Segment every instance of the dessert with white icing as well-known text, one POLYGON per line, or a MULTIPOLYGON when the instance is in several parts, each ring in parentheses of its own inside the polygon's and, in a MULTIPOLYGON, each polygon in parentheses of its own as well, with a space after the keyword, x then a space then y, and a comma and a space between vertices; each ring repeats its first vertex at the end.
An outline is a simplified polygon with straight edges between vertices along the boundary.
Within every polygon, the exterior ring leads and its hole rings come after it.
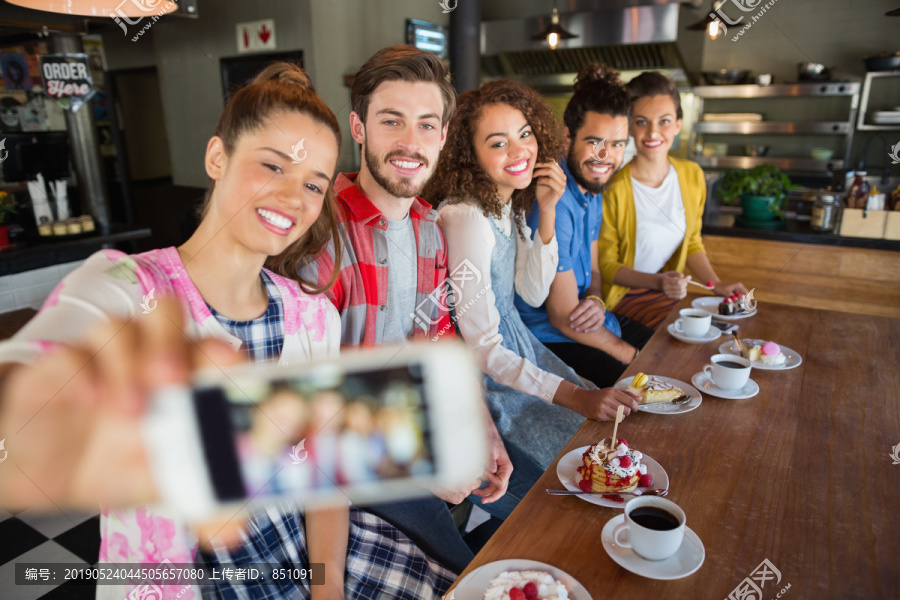
POLYGON ((612 449, 608 440, 604 438, 597 444, 590 446, 583 454, 582 460, 583 465, 579 467, 576 479, 582 491, 614 494, 618 492, 631 493, 639 486, 648 487, 652 486, 652 480, 647 472, 647 466, 641 462, 643 456, 641 452, 630 449, 626 440, 619 438, 612 449))
POLYGON ((779 345, 773 342, 769 341, 749 339, 745 339, 741 341, 741 353, 743 357, 748 359, 752 362, 761 362, 765 364, 775 366, 782 365, 786 362, 786 358, 779 345))
POLYGON ((569 598, 568 592, 564 585, 547 572, 535 570, 527 570, 525 571, 505 571, 493 579, 484 594, 484 600, 565 600, 569 598))

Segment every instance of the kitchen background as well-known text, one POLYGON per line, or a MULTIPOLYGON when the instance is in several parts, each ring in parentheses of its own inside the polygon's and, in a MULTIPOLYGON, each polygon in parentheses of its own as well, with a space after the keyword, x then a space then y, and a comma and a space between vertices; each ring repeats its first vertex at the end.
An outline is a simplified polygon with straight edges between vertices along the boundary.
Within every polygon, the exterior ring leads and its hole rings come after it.
MULTIPOLYGON (((181 14, 162 17, 138 37, 134 35, 143 23, 124 32, 110 18, 83 18, 21 8, 0 0, 0 53, 30 55, 48 50, 45 32, 84 33, 101 66, 95 78, 106 93, 94 101, 94 121, 112 222, 143 230, 129 244, 137 250, 181 243, 195 225, 193 210, 208 184, 200 157, 223 104, 223 72, 241 68, 241 59, 278 54, 301 62, 342 124, 350 113, 348 79, 377 48, 407 41, 411 25, 419 24, 418 38, 445 47, 452 22, 469 6, 480 6, 480 80, 509 76, 533 84, 562 112, 578 67, 597 59, 619 67, 626 81, 645 69, 660 69, 679 80, 685 113, 682 134, 673 154, 694 159, 705 168, 710 186, 706 223, 710 233, 739 224, 740 208, 719 206, 715 183, 726 169, 771 164, 788 172, 803 189, 792 193, 787 220, 778 226, 808 234, 815 192, 864 162, 870 186, 888 194, 900 185, 900 164, 892 164, 889 154, 900 141, 900 124, 876 125, 871 122, 875 111, 900 110, 900 69, 870 74, 863 59, 880 53, 900 51, 900 18, 884 16, 900 6, 900 0, 748 0, 669 2, 662 0, 560 0, 556 3, 561 26, 575 35, 553 50, 535 39, 549 24, 553 0, 333 0, 181 1, 181 14), (239 53, 238 25, 271 19, 272 41, 257 53, 239 53), (746 70, 746 86, 710 86, 703 72, 746 70), (809 62, 829 68, 822 83, 787 86, 798 81, 798 64, 809 62), (708 32, 708 16, 716 10, 728 20, 744 19, 713 40, 708 32), (708 114, 745 113, 740 120, 710 121, 708 114), (746 22, 753 25, 738 36, 746 22)), ((0 253, 0 275, 49 266, 58 278, 60 266, 78 259, 78 252, 40 260, 23 254, 0 253)), ((26 209, 13 218, 13 244, 33 242, 34 221, 27 213, 28 196, 21 181, 7 181, 2 186, 26 209)), ((340 170, 357 169, 358 148, 345 129, 340 170)), ((4 303, 4 295, 16 286, 0 277, 0 311, 30 304, 39 293, 4 303)), ((65 120, 48 110, 49 129, 65 130, 65 120)), ((78 202, 78 182, 70 175, 70 195, 78 202)))

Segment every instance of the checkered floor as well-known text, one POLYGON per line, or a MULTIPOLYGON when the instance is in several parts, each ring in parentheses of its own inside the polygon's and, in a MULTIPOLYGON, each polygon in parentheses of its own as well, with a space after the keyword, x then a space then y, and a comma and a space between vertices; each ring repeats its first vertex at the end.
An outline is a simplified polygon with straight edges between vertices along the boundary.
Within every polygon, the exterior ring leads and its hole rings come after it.
POLYGON ((13 515, 0 509, 0 596, 5 600, 34 600, 40 598, 46 600, 93 600, 96 591, 93 585, 72 585, 72 581, 62 585, 15 586, 14 565, 18 562, 49 563, 71 563, 96 564, 99 554, 100 540, 99 515, 81 514, 58 511, 54 513, 27 511, 13 515))

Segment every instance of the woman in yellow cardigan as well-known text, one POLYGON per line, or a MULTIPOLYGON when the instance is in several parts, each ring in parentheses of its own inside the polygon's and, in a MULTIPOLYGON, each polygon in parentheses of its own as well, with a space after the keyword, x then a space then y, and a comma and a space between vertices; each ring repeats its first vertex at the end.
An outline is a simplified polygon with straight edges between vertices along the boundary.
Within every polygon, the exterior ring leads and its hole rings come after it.
POLYGON ((735 292, 745 294, 748 290, 740 283, 725 284, 717 276, 708 259, 701 238, 701 223, 706 194, 706 185, 702 170, 693 162, 669 157, 668 153, 681 127, 682 112, 679 94, 674 81, 657 72, 644 72, 626 85, 632 99, 633 112, 630 129, 637 148, 636 157, 612 178, 603 198, 603 218, 599 240, 599 265, 602 278, 602 291, 608 309, 654 328, 660 324, 674 304, 686 296, 689 276, 683 275, 686 265, 703 282, 713 281, 716 294, 727 297, 735 292))

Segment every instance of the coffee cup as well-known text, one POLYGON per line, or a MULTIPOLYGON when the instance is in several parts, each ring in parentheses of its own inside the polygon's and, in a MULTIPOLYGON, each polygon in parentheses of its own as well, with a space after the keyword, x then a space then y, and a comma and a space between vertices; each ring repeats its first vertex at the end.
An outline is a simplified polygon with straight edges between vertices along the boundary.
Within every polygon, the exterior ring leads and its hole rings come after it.
POLYGON ((704 310, 688 308, 679 311, 680 318, 674 323, 674 329, 687 337, 696 338, 700 338, 705 336, 711 327, 711 314, 704 310))
POLYGON ((632 549, 638 555, 648 560, 657 561, 666 559, 675 554, 682 544, 686 523, 684 511, 675 503, 664 498, 647 496, 635 498, 627 503, 624 509, 624 521, 613 530, 613 540, 619 546, 632 549), (623 541, 620 536, 627 532, 627 540, 623 541))
POLYGON ((711 363, 703 366, 703 373, 719 388, 725 390, 737 390, 744 387, 749 379, 751 370, 751 362, 743 357, 730 354, 716 354, 711 357, 711 363))

